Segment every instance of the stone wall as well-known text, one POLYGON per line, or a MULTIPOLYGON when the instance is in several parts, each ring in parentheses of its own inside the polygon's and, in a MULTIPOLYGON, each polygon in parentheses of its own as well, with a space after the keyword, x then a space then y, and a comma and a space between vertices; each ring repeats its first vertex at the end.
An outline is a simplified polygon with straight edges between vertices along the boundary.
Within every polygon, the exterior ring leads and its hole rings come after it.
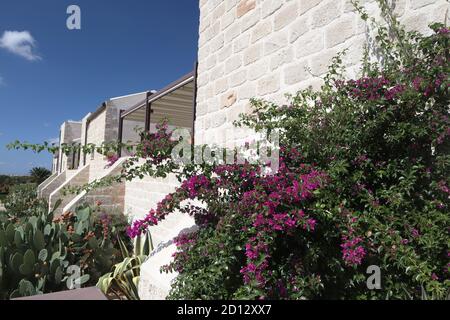
MULTIPOLYGON (((104 142, 112 142, 118 140, 119 122, 119 114, 120 110, 125 110, 145 99, 146 93, 140 93, 111 99, 106 102, 106 107, 88 122, 86 117, 84 121, 84 127, 87 127, 87 144, 91 144, 100 145, 104 142)), ((86 155, 86 164, 90 164, 90 182, 94 180, 102 177, 106 174, 107 170, 105 167, 107 160, 105 156, 95 152, 95 153, 86 155)))
MULTIPOLYGON (((80 139, 81 133, 82 123, 74 121, 66 121, 61 125, 60 132, 60 143, 70 144, 74 142, 75 139, 80 139)), ((59 173, 70 168, 72 164, 72 157, 64 154, 60 152, 59 155, 59 173)))
MULTIPOLYGON (((349 0, 200 0, 200 26, 199 30, 197 116, 195 127, 196 143, 215 143, 229 146, 236 141, 241 142, 251 134, 249 130, 233 128, 232 122, 237 119, 238 114, 249 110, 249 98, 258 97, 280 103, 287 103, 284 93, 294 93, 299 89, 308 87, 319 88, 321 83, 320 76, 325 73, 332 57, 339 51, 349 47, 349 53, 345 60, 350 76, 355 76, 353 66, 357 65, 361 58, 363 44, 367 42, 369 35, 367 27, 355 12, 349 0)), ((445 14, 450 5, 446 0, 397 0, 392 2, 395 12, 409 30, 414 29, 425 33, 429 32, 427 24, 434 21, 444 21, 445 14)), ((373 0, 362 0, 370 14, 377 16, 378 8, 373 0)))
POLYGON ((156 204, 168 194, 175 191, 176 187, 179 185, 178 181, 174 175, 169 175, 166 179, 158 178, 154 178, 146 176, 142 179, 136 178, 131 181, 127 181, 125 193, 125 214, 132 216, 135 218, 143 218, 152 208, 156 208, 156 204))

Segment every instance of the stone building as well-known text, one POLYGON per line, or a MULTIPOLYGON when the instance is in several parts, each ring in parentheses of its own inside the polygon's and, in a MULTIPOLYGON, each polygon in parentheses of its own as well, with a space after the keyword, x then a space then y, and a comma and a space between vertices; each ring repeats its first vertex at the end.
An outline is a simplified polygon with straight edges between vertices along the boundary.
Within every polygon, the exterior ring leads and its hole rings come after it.
MULTIPOLYGON (((250 134, 247 130, 234 128, 232 123, 240 113, 249 111, 249 98, 255 97, 262 98, 282 104, 289 103, 285 97, 286 93, 294 94, 299 89, 311 86, 317 89, 321 84, 320 76, 324 75, 333 55, 346 48, 350 49, 344 61, 349 68, 350 76, 355 76, 354 71, 362 56, 363 45, 370 42, 370 34, 366 25, 359 17, 349 0, 200 0, 200 15, 198 61, 198 83, 195 141, 199 143, 216 143, 228 145, 245 140, 250 134)), ((429 33, 428 24, 433 21, 444 22, 446 13, 450 6, 447 0, 391 0, 394 11, 409 30, 413 29, 425 33, 429 33)), ((369 13, 376 17, 380 14, 375 0, 361 0, 369 13)))
MULTIPOLYGON (((364 45, 371 43, 372 35, 369 28, 359 17, 349 0, 199 0, 200 12, 198 54, 198 66, 192 72, 159 91, 142 93, 125 97, 111 99, 95 112, 86 116, 81 123, 69 123, 61 131, 61 142, 80 140, 82 144, 95 143, 117 139, 124 141, 137 141, 138 137, 132 129, 137 126, 153 131, 155 123, 165 117, 169 118, 174 126, 188 128, 194 135, 194 144, 216 144, 229 147, 242 143, 252 136, 252 131, 232 126, 240 113, 250 110, 249 98, 257 97, 283 104, 290 103, 285 94, 294 94, 298 90, 310 86, 315 89, 320 88, 323 76, 333 56, 338 52, 348 48, 348 53, 344 60, 350 77, 357 77, 356 71, 361 59, 364 45)), ((67 210, 84 201, 100 199, 107 205, 133 217, 141 217, 168 193, 174 190, 179 183, 171 176, 166 179, 146 178, 65 200, 63 210, 67 210)), ((175 213, 151 231, 157 249, 143 266, 139 292, 143 299, 163 298, 167 295, 173 275, 160 275, 159 266, 170 261, 174 246, 171 241, 180 231, 194 226, 191 219, 175 213)), ((40 186, 40 194, 53 202, 62 186, 74 183, 89 182, 116 172, 126 157, 125 152, 119 161, 111 168, 105 168, 105 159, 97 154, 78 160, 78 155, 67 156, 60 155, 54 159, 54 175, 40 186)), ((416 30, 426 34, 430 32, 427 24, 437 21, 444 22, 450 5, 447 0, 392 0, 391 4, 395 13, 409 30, 416 30)), ((379 10, 375 0, 361 0, 371 16, 379 17, 379 10)))

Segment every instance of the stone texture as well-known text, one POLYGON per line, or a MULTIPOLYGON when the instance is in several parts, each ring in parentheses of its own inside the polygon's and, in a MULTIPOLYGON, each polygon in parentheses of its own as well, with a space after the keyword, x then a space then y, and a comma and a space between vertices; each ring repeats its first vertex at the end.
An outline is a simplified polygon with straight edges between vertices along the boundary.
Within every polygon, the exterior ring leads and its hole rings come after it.
POLYGON ((265 0, 263 1, 262 2, 262 17, 264 18, 268 18, 266 17, 270 16, 282 7, 283 3, 282 1, 278 0, 265 0))
POLYGON ((232 91, 222 96, 222 101, 221 106, 225 108, 227 108, 231 106, 236 102, 237 98, 236 92, 232 91))
POLYGON ((289 40, 291 43, 296 41, 298 38, 304 34, 309 31, 309 25, 308 20, 306 17, 302 17, 298 19, 290 26, 290 36, 289 40))
POLYGON ((300 2, 300 8, 299 13, 302 14, 306 12, 312 8, 318 5, 323 0, 303 0, 301 1, 300 2))
POLYGON ((265 21, 260 22, 262 23, 257 24, 252 32, 252 36, 251 40, 253 44, 254 43, 259 40, 265 37, 271 33, 272 31, 272 25, 271 21, 267 20, 265 21))
POLYGON ((239 99, 248 99, 252 98, 256 96, 256 84, 251 82, 247 82, 240 86, 238 90, 238 95, 239 99))
MULTIPOLYGON (((350 50, 344 60, 350 75, 356 76, 357 66, 360 62, 362 45, 367 42, 369 29, 352 7, 349 0, 258 0, 252 1, 230 0, 225 1, 211 0, 205 2, 200 10, 199 73, 198 82, 199 86, 197 111, 198 115, 209 114, 200 120, 198 124, 202 131, 195 131, 198 143, 225 139, 225 144, 231 143, 238 137, 220 134, 232 118, 242 110, 249 98, 263 96, 267 99, 283 103, 284 92, 295 93, 298 89, 312 86, 317 89, 321 83, 320 78, 314 77, 303 68, 308 66, 314 74, 323 75, 336 52, 348 47, 350 50), (225 124, 212 129, 212 122, 221 105, 231 105, 226 108, 229 115, 225 124), (210 47, 217 47, 220 34, 224 37, 223 47, 215 51, 210 47), (235 91, 236 101, 227 102, 227 94, 235 91), (232 60, 234 56, 242 56, 242 65, 238 66, 238 60, 232 60), (214 60, 211 56, 216 56, 216 63, 211 69, 214 60), (220 24, 220 33, 216 24, 220 24), (225 10, 220 6, 225 3, 225 10)), ((434 20, 443 21, 445 13, 450 6, 446 0, 396 0, 393 5, 394 13, 399 16, 401 21, 406 23, 407 28, 429 33, 427 24, 434 20)), ((374 0, 361 0, 360 3, 365 6, 370 14, 379 19, 379 11, 374 0)))
POLYGON ((298 12, 298 5, 297 1, 291 1, 291 3, 287 5, 278 12, 276 14, 274 20, 274 29, 275 31, 279 30, 283 28, 295 20, 297 16, 298 12))
POLYGON ((296 64, 287 65, 284 70, 285 79, 284 80, 286 85, 291 85, 296 84, 310 77, 310 73, 305 69, 309 67, 307 61, 302 61, 304 62, 294 63, 296 64))
POLYGON ((245 49, 249 47, 250 43, 250 39, 251 35, 249 32, 238 37, 234 42, 233 47, 233 51, 234 53, 238 53, 245 49))
POLYGON ((241 69, 243 70, 239 70, 233 74, 229 76, 229 86, 233 88, 238 86, 242 84, 246 81, 247 77, 247 70, 245 69, 241 69))
POLYGON ((332 59, 337 53, 338 52, 334 50, 331 50, 327 51, 321 52, 310 58, 310 64, 312 73, 316 76, 318 76, 322 75, 327 71, 332 59))
POLYGON ((241 55, 234 55, 228 59, 225 64, 225 73, 230 74, 237 69, 242 66, 242 59, 241 55))
POLYGON ((325 30, 325 40, 326 48, 331 48, 339 44, 352 37, 355 33, 353 16, 349 16, 329 25, 325 30))
POLYGON ((258 93, 260 96, 264 96, 268 94, 273 93, 279 90, 280 88, 280 79, 279 74, 272 74, 274 75, 269 75, 265 77, 258 81, 258 93))
POLYGON ((326 25, 338 17, 340 13, 339 5, 340 5, 339 1, 333 1, 329 1, 314 8, 314 12, 312 14, 312 28, 317 28, 322 27, 326 25))
POLYGON ((274 55, 271 58, 270 67, 272 71, 284 65, 293 61, 294 57, 294 52, 293 47, 288 47, 281 50, 280 50, 274 55))
POLYGON ((219 35, 210 41, 210 50, 213 52, 215 52, 222 48, 224 45, 224 35, 222 34, 220 35, 219 35))
POLYGON ((413 0, 409 2, 412 9, 418 9, 427 5, 431 4, 436 3, 436 0, 413 0))
POLYGON ((222 19, 222 23, 221 26, 222 30, 224 30, 234 22, 236 18, 236 13, 233 9, 233 11, 230 11, 225 14, 222 19))
POLYGON ((255 10, 240 19, 241 23, 241 32, 244 32, 255 26, 260 20, 260 10, 255 10))
POLYGON ((240 0, 237 7, 237 17, 239 18, 243 16, 252 10, 255 9, 256 5, 256 0, 240 0))
POLYGON ((240 25, 237 23, 233 23, 233 24, 229 26, 225 32, 225 41, 227 44, 231 43, 233 39, 234 39, 240 35, 240 25))
POLYGON ((254 45, 253 45, 244 51, 244 65, 247 65, 257 60, 262 57, 263 51, 263 45, 262 43, 258 43, 254 45))
POLYGON ((269 63, 265 60, 260 60, 250 65, 248 69, 248 75, 247 79, 250 80, 254 80, 258 79, 267 73, 269 65, 269 63))
POLYGON ((316 32, 312 31, 306 35, 299 40, 296 45, 296 57, 299 58, 305 57, 320 51, 324 48, 324 37, 322 32, 316 32))
POLYGON ((272 35, 265 41, 264 46, 264 55, 268 55, 277 51, 285 47, 288 43, 288 39, 287 32, 279 32, 277 33, 272 35))

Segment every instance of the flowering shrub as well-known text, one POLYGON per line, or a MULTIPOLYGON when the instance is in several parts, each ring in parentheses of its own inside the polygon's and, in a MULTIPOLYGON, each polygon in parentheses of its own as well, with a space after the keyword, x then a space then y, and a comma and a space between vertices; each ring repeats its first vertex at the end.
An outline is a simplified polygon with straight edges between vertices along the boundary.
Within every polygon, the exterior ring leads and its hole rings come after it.
POLYGON ((264 101, 253 100, 253 114, 243 115, 238 125, 246 125, 258 131, 281 129, 280 171, 272 176, 262 175, 259 167, 250 165, 223 165, 185 169, 183 173, 187 178, 176 192, 167 196, 144 220, 136 221, 129 230, 131 237, 140 234, 149 226, 155 225, 176 209, 192 215, 199 226, 198 232, 176 238, 178 249, 171 264, 162 268, 164 272, 179 271, 171 293, 172 298, 204 299, 217 298, 285 299, 348 298, 356 299, 387 298, 420 298, 424 293, 433 298, 444 298, 448 295, 449 249, 449 135, 449 30, 440 24, 431 25, 434 35, 425 37, 415 33, 406 33, 387 11, 383 1, 379 1, 383 12, 394 32, 378 26, 378 49, 383 57, 381 64, 370 62, 366 55, 359 79, 345 79, 341 53, 334 59, 320 91, 303 90, 293 97, 290 105, 281 107, 264 101), (366 284, 366 269, 372 265, 380 266, 382 289, 369 291, 366 284), (203 205, 194 205, 189 200, 199 200, 203 205))

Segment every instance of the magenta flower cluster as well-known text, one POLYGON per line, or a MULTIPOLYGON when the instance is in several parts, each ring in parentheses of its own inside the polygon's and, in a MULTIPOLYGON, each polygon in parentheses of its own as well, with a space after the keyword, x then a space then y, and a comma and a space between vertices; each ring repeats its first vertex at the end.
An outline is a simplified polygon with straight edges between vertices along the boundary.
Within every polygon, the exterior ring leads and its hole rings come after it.
POLYGON ((183 182, 181 188, 187 191, 191 199, 196 198, 200 190, 205 190, 209 187, 210 183, 207 177, 206 176, 201 174, 202 175, 196 175, 183 182))
POLYGON ((107 156, 107 167, 111 167, 113 165, 119 160, 119 156, 116 154, 112 154, 107 156))
MULTIPOLYGON (((169 195, 158 204, 156 210, 152 210, 144 219, 135 221, 128 231, 129 237, 135 237, 141 234, 150 226, 155 225, 176 208, 180 208, 180 202, 186 199, 210 200, 220 198, 219 189, 231 190, 239 190, 244 188, 248 190, 241 193, 241 198, 237 201, 236 210, 250 222, 244 227, 249 235, 249 239, 245 245, 245 254, 247 261, 240 271, 245 284, 255 280, 261 288, 265 287, 271 275, 270 266, 271 257, 270 244, 267 239, 280 237, 301 231, 312 232, 317 229, 317 220, 302 208, 313 196, 314 191, 323 186, 327 179, 325 174, 303 164, 293 167, 287 166, 284 160, 287 156, 291 161, 301 157, 296 149, 287 151, 283 149, 278 173, 274 175, 264 176, 260 174, 260 167, 247 164, 240 165, 236 164, 218 166, 214 169, 215 177, 202 174, 194 175, 184 181, 175 193, 169 195)), ((190 207, 186 212, 195 216, 200 225, 215 222, 217 229, 221 227, 221 218, 208 210, 190 207)), ((174 257, 174 270, 179 270, 186 256, 189 245, 194 243, 191 238, 181 237, 176 240, 178 250, 174 257)), ((235 192, 231 196, 240 194, 235 192)))
POLYGON ((362 261, 366 255, 366 251, 362 245, 363 239, 359 237, 350 238, 346 236, 342 236, 342 240, 344 241, 341 245, 344 262, 348 265, 361 265, 362 261))

